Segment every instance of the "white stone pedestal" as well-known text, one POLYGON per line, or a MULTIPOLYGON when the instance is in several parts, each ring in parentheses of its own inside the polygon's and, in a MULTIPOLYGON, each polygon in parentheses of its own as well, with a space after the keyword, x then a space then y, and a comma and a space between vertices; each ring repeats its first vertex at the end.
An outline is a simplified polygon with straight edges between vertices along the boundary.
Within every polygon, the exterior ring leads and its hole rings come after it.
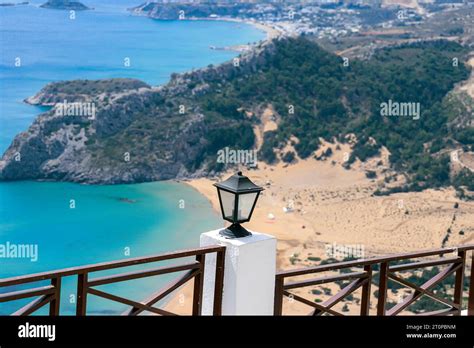
MULTIPOLYGON (((219 229, 201 234, 200 246, 221 245, 226 246, 223 299, 222 310, 222 315, 273 315, 275 275, 276 269, 276 240, 273 236, 251 231, 252 235, 247 237, 232 239, 227 239, 219 235, 219 229)), ((216 254, 206 254, 202 315, 212 315, 214 291, 216 254)))

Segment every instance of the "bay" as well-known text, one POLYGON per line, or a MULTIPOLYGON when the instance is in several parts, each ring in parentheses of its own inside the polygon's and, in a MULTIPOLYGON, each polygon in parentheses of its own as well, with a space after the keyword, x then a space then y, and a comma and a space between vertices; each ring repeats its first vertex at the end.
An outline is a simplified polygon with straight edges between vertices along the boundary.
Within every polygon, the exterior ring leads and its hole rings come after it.
MULTIPOLYGON (((235 56, 235 51, 210 50, 210 46, 228 46, 258 41, 264 38, 264 33, 251 26, 239 23, 216 21, 159 21, 129 14, 126 9, 141 3, 130 0, 83 2, 96 10, 77 12, 74 20, 68 11, 40 9, 41 1, 33 0, 28 6, 0 7, 0 152, 6 150, 15 135, 27 129, 33 120, 44 108, 27 105, 22 100, 36 93, 47 83, 61 80, 127 77, 140 79, 152 85, 164 84, 172 74, 223 62, 235 56), (127 58, 131 66, 123 64, 127 58)), ((100 186, 45 182, 2 182, 0 186, 0 243, 31 244, 38 246, 38 259, 34 262, 26 258, 0 258, 0 278, 94 263, 147 255, 179 249, 198 246, 200 233, 221 226, 222 222, 207 200, 188 186, 173 182, 148 183, 128 185, 100 186)), ((169 277, 134 281, 134 286, 123 283, 102 287, 118 295, 140 301, 158 289, 169 277)), ((76 278, 64 278, 61 306, 63 314, 74 314, 76 278)), ((91 297, 89 314, 118 314, 128 307, 91 297)), ((0 304, 0 314, 9 314, 27 301, 15 303, 0 304)))

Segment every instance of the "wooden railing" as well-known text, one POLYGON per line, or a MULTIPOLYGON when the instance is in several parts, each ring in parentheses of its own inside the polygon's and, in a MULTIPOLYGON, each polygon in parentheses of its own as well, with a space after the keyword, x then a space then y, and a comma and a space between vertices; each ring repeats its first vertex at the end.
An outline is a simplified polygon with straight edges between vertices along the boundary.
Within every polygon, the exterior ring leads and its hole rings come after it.
POLYGON ((448 307, 444 309, 422 313, 421 315, 461 315, 467 252, 472 250, 471 263, 471 272, 467 310, 469 315, 474 315, 474 278, 472 274, 474 267, 474 245, 467 245, 454 248, 448 248, 401 254, 396 254, 387 256, 326 264, 300 269, 280 272, 276 274, 274 315, 283 315, 283 300, 285 296, 294 301, 300 302, 312 308, 311 315, 317 315, 328 314, 338 316, 344 315, 332 308, 357 289, 362 289, 360 303, 360 315, 365 316, 369 315, 371 295, 371 288, 374 278, 374 271, 378 269, 378 292, 376 310, 376 315, 383 316, 391 316, 398 315, 424 295, 448 307), (317 303, 294 293, 289 290, 336 282, 349 281, 351 282, 324 302, 317 303), (425 268, 434 266, 445 266, 445 268, 421 285, 414 284, 397 273, 400 272, 425 268), (413 292, 388 310, 387 307, 387 296, 389 279, 413 290, 413 292), (432 291, 435 286, 442 283, 446 278, 455 274, 453 299, 449 300, 440 296, 432 291), (338 275, 320 276, 314 278, 306 279, 310 275, 338 271, 338 275), (302 276, 306 278, 302 280, 293 279, 302 276), (354 271, 350 268, 360 268, 360 271, 354 271), (289 282, 284 282, 288 278, 294 278, 289 282), (428 260, 419 260, 428 257, 432 258, 428 260), (454 256, 444 257, 448 254, 454 254, 454 256), (390 263, 399 263, 394 265, 390 263))
POLYGON ((55 316, 60 314, 61 284, 63 277, 77 275, 77 292, 76 315, 83 316, 87 314, 87 295, 94 295, 132 307, 122 315, 137 315, 145 311, 160 315, 176 315, 168 311, 152 306, 189 281, 194 279, 192 315, 201 315, 203 288, 203 280, 206 254, 217 253, 216 264, 213 315, 221 315, 225 252, 225 246, 211 246, 200 248, 144 257, 132 258, 118 261, 102 263, 10 278, 0 279, 0 288, 26 284, 49 280, 50 285, 15 291, 0 294, 0 303, 28 298, 39 297, 11 314, 15 315, 30 315, 49 303, 49 315, 55 316), (102 291, 96 288, 98 286, 142 278, 173 273, 187 271, 180 278, 172 282, 143 302, 138 302, 102 291), (90 279, 91 273, 139 265, 190 257, 195 257, 194 261, 130 272, 99 277, 90 279))
MULTIPOLYGON (((378 290, 374 314, 382 316, 399 315, 422 296, 426 296, 448 307, 444 309, 421 313, 423 315, 460 315, 462 310, 467 254, 471 252, 470 263, 471 275, 469 284, 467 309, 468 315, 474 315, 474 278, 471 273, 474 268, 474 245, 467 245, 454 248, 447 248, 326 264, 276 273, 274 315, 283 315, 283 301, 285 296, 312 308, 312 315, 328 314, 337 316, 344 315, 333 308, 349 295, 361 288, 360 315, 370 315, 372 294, 371 289, 375 279, 378 290), (342 281, 350 281, 341 290, 323 302, 316 302, 294 293, 292 290, 342 281), (413 270, 431 268, 435 266, 445 267, 435 275, 421 284, 415 284, 399 273, 413 270), (391 307, 387 309, 389 281, 394 281, 414 291, 391 307), (434 287, 440 284, 454 274, 454 289, 451 300, 443 297, 433 291, 434 287), (320 275, 324 273, 338 271, 340 274, 320 275), (360 268, 357 272, 351 268, 360 268)), ((225 247, 221 246, 206 247, 163 254, 102 263, 4 279, 0 279, 0 288, 29 284, 32 288, 0 293, 0 303, 30 298, 37 298, 16 311, 11 315, 29 315, 49 304, 49 315, 55 316, 60 314, 61 284, 64 277, 77 276, 77 290, 76 315, 83 316, 87 314, 88 295, 93 295, 130 306, 122 315, 134 316, 146 312, 161 315, 176 315, 172 312, 153 306, 194 278, 193 293, 192 315, 200 315, 202 310, 203 282, 206 254, 216 253, 216 266, 213 311, 213 315, 221 315, 224 274, 225 247), (177 272, 186 272, 141 303, 97 289, 98 286, 177 272), (194 257, 194 260, 148 269, 90 278, 91 273, 151 263, 181 259, 194 257), (35 283, 49 280, 49 285, 33 287, 35 283)))

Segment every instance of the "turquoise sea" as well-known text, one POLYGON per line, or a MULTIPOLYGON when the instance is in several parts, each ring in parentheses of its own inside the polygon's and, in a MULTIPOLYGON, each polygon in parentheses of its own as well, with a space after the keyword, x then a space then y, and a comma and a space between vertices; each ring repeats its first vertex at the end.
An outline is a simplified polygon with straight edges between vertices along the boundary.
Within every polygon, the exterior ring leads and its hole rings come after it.
MULTIPOLYGON (((222 62, 236 56, 235 52, 210 50, 209 46, 226 46, 258 41, 264 38, 264 33, 250 26, 236 23, 209 21, 158 21, 143 17, 131 16, 125 9, 140 4, 140 0, 83 1, 87 5, 94 7, 94 11, 76 12, 76 19, 70 19, 68 11, 48 10, 37 7, 43 2, 35 0, 26 6, 0 7, 0 153, 6 149, 15 135, 26 129, 42 109, 24 104, 23 99, 36 93, 48 82, 75 79, 93 79, 117 77, 133 77, 154 85, 165 83, 171 74, 222 62), (124 58, 130 58, 131 67, 124 66, 124 58), (21 61, 21 66, 15 66, 18 57, 21 61)), ((33 244, 38 245, 38 261, 18 258, 0 258, 0 278, 99 262, 146 255, 197 246, 200 233, 222 225, 222 221, 212 209, 208 201, 188 186, 169 182, 108 186, 92 186, 64 183, 26 182, 0 183, 0 243, 33 244)), ((159 288, 166 279, 160 278, 132 282, 129 286, 120 283, 103 289, 140 300, 159 288)), ((127 308, 90 296, 90 313, 103 314, 118 313, 127 308)), ((75 292, 75 278, 66 278, 63 285, 62 298, 62 313, 71 314, 74 308, 70 295, 75 292)), ((0 314, 7 314, 23 303, 0 304, 0 314)))

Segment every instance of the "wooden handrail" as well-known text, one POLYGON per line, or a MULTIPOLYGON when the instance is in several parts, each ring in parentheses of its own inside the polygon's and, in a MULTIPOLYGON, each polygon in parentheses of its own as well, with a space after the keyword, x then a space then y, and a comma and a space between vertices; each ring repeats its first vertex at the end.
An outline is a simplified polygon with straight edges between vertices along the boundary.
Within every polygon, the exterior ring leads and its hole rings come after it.
POLYGON ((39 281, 58 277, 62 277, 106 270, 143 264, 193 256, 222 251, 221 250, 226 247, 218 246, 211 246, 207 247, 202 247, 194 249, 189 249, 180 251, 142 257, 131 258, 123 260, 99 263, 50 271, 8 278, 0 279, 0 287, 22 284, 30 282, 39 281))
POLYGON ((324 303, 310 306, 317 308, 312 315, 320 315, 324 313, 335 315, 342 315, 335 312, 331 307, 353 291, 362 288, 361 308, 360 315, 368 315, 370 306, 370 287, 375 265, 379 266, 378 292, 376 310, 377 315, 397 315, 424 295, 425 295, 450 307, 446 310, 434 311, 423 315, 434 315, 461 314, 463 296, 466 259, 467 252, 472 251, 471 266, 471 275, 468 299, 468 315, 474 315, 474 278, 472 274, 474 267, 474 244, 462 245, 462 246, 388 255, 372 258, 338 262, 291 270, 280 271, 275 276, 274 315, 283 315, 283 297, 286 296, 308 305, 312 302, 307 300, 288 291, 288 290, 338 281, 358 279, 352 282, 350 286, 343 289, 324 303), (448 268, 433 277, 420 286, 414 284, 395 274, 397 272, 436 266, 447 264, 448 268), (414 293, 389 310, 386 309, 388 284, 389 279, 413 289, 414 293), (454 301, 444 299, 432 292, 432 288, 443 281, 447 276, 455 274, 454 295, 454 301), (315 278, 285 283, 285 279, 326 272, 337 271, 353 268, 363 267, 363 272, 359 271, 315 278), (390 262, 423 258, 437 255, 440 259, 411 262, 399 265, 390 265, 390 262), (451 253, 458 253, 453 257, 443 257, 451 253))
POLYGON ((131 306, 131 310, 124 312, 128 315, 137 315, 145 310, 156 314, 167 315, 175 314, 159 308, 151 307, 157 302, 165 297, 190 280, 194 278, 193 305, 192 315, 200 315, 202 310, 203 288, 203 278, 205 266, 205 254, 216 253, 216 273, 214 295, 214 315, 220 315, 222 307, 223 278, 225 255, 225 246, 213 246, 203 247, 162 254, 94 264, 14 277, 0 279, 0 288, 37 282, 46 280, 50 280, 50 285, 0 294, 0 302, 14 301, 20 299, 41 296, 16 311, 12 315, 29 315, 49 303, 49 315, 60 315, 61 281, 63 277, 77 275, 77 292, 76 315, 82 316, 87 314, 87 295, 93 295, 131 306), (189 271, 179 279, 172 282, 156 293, 153 298, 142 302, 137 302, 93 288, 102 285, 178 272, 189 271), (164 261, 173 260, 195 256, 195 261, 166 266, 99 277, 93 279, 89 278, 90 273, 164 261))
POLYGON ((348 261, 332 263, 310 267, 293 270, 281 271, 277 273, 277 277, 283 277, 283 278, 321 272, 341 269, 345 268, 361 266, 377 264, 387 262, 403 260, 407 259, 442 255, 459 251, 465 251, 474 250, 474 244, 464 245, 466 246, 447 248, 433 249, 419 252, 415 252, 396 254, 392 254, 380 257, 376 257, 367 259, 360 259, 348 261))

